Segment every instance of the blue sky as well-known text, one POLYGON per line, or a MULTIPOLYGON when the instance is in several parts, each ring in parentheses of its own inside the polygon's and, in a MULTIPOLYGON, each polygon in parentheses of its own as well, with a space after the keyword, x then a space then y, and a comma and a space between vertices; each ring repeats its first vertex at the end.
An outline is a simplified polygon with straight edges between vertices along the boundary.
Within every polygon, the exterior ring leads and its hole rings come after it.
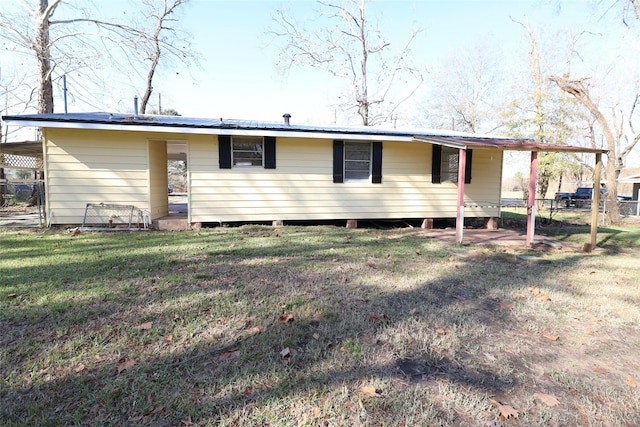
MULTIPOLYGON (((280 121, 284 113, 291 113, 293 122, 323 124, 359 124, 357 116, 344 114, 336 107, 345 89, 344 82, 312 68, 294 68, 285 76, 275 66, 280 51, 279 44, 268 34, 277 8, 285 8, 299 21, 308 21, 317 3, 311 0, 284 1, 258 0, 191 0, 180 12, 180 26, 192 34, 194 50, 200 54, 200 66, 188 69, 181 64, 164 64, 156 76, 150 109, 157 108, 158 93, 162 95, 162 108, 172 108, 187 116, 229 118, 280 121)), ((524 0, 482 1, 474 0, 371 0, 367 8, 369 20, 377 24, 391 44, 391 49, 404 44, 411 30, 419 27, 423 30, 413 45, 413 62, 426 70, 424 89, 408 102, 406 111, 399 118, 399 127, 420 124, 419 117, 429 84, 435 75, 438 67, 446 57, 467 52, 479 43, 485 43, 502 55, 504 64, 517 78, 526 64, 527 42, 523 29, 510 19, 526 20, 546 37, 558 31, 569 29, 575 33, 589 28, 589 48, 580 52, 585 63, 618 64, 615 51, 624 48, 619 32, 624 32, 617 10, 602 19, 602 1, 524 0)), ((91 87, 77 80, 69 84, 69 111, 133 111, 133 95, 141 95, 145 87, 139 79, 134 85, 127 77, 136 73, 120 70, 103 70, 105 76, 98 81, 99 87, 87 95, 79 95, 80 86, 91 87)), ((69 6, 89 4, 95 8, 93 13, 106 16, 132 13, 130 0, 67 0, 59 12, 72 10, 69 6)), ((54 76, 56 112, 63 111, 61 75, 54 76)), ((4 52, 0 64, 4 74, 22 65, 4 52)), ((18 8, 17 3, 1 0, 6 5, 18 8)), ((596 68, 586 67, 586 75, 596 68)))
MULTIPOLYGON (((274 25, 272 18, 277 7, 287 7, 299 20, 309 16, 315 2, 304 0, 289 2, 258 0, 250 1, 194 0, 183 11, 182 25, 193 34, 194 48, 201 53, 201 69, 164 69, 154 87, 162 94, 163 107, 174 108, 184 115, 280 121, 283 113, 291 113, 295 122, 314 123, 332 123, 341 113, 336 111, 337 98, 343 89, 343 82, 310 68, 295 68, 286 76, 276 71, 275 64, 279 51, 276 43, 271 43, 268 28, 274 25)), ((424 30, 414 45, 414 60, 428 69, 435 67, 442 59, 483 39, 488 39, 514 62, 524 57, 526 42, 522 28, 509 18, 528 19, 531 25, 551 33, 568 27, 576 31, 603 24, 590 1, 493 1, 379 0, 370 3, 369 14, 372 20, 379 20, 380 26, 393 44, 399 45, 408 37, 409 29, 420 26, 424 30)))

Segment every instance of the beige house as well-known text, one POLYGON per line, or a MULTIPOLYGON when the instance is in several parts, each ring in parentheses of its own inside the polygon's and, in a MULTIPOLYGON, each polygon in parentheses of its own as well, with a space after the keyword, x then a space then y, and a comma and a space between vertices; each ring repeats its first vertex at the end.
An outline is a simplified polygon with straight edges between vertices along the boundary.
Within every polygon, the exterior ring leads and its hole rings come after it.
POLYGON ((551 146, 537 147, 528 141, 439 131, 308 126, 283 123, 197 119, 169 116, 141 116, 126 114, 81 113, 11 116, 2 118, 9 125, 42 127, 47 217, 51 225, 82 224, 87 203, 131 205, 147 213, 151 221, 169 215, 167 191, 167 159, 182 159, 187 163, 188 224, 264 221, 390 219, 408 218, 423 219, 460 218, 461 209, 464 218, 494 218, 499 216, 503 153, 505 149, 533 151, 548 150, 551 146))

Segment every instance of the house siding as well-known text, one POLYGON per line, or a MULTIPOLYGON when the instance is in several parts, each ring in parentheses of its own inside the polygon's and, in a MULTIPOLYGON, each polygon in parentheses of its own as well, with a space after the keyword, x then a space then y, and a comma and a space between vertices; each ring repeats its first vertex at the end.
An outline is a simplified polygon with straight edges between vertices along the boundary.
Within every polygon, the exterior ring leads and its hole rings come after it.
MULTIPOLYGON (((337 184, 333 183, 332 140, 319 139, 278 138, 276 145, 277 169, 251 168, 219 169, 217 137, 190 139, 189 147, 190 216, 192 222, 348 219, 370 219, 424 217, 456 217, 457 185, 451 183, 431 184, 431 145, 423 143, 401 142, 387 142, 383 143, 382 184, 373 184, 369 181, 349 181, 337 184)), ((465 185, 465 199, 467 203, 498 204, 500 195, 501 151, 475 150, 473 160, 474 165, 472 183, 465 185)), ((469 208, 466 216, 497 216, 498 208, 469 208)))
POLYGON ((124 204, 132 205, 149 212, 150 205, 149 188, 149 167, 147 147, 147 137, 143 134, 131 132, 98 131, 46 128, 45 133, 45 149, 47 214, 51 224, 81 224, 83 219, 86 203, 124 204))
POLYGON ((168 215, 169 211, 168 198, 168 184, 167 161, 167 142, 162 140, 148 140, 149 170, 150 196, 150 218, 154 219, 168 215))

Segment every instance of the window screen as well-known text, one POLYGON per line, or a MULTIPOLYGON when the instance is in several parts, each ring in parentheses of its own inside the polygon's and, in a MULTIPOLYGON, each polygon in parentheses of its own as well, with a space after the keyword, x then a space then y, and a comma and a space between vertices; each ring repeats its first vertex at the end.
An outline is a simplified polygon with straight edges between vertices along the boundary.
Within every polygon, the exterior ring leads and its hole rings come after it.
POLYGON ((450 182, 457 183, 458 181, 459 150, 454 148, 446 147, 442 147, 441 168, 441 182, 450 182))
POLYGON ((344 178, 348 180, 354 180, 361 179, 365 180, 370 178, 371 172, 371 143, 367 142, 345 142, 344 147, 344 178))
POLYGON ((255 166, 262 167, 264 163, 263 139, 260 137, 232 137, 232 151, 233 167, 246 167, 255 166))

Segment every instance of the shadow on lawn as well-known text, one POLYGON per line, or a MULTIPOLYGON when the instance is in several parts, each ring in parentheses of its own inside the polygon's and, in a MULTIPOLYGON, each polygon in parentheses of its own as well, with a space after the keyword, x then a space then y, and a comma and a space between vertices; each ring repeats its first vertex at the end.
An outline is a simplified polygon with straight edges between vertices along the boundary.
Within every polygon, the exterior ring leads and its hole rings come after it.
MULTIPOLYGON (((273 237, 277 231, 267 230, 248 234, 234 245, 214 233, 195 236, 179 244, 200 248, 185 255, 177 247, 169 259, 156 259, 144 251, 166 242, 166 234, 138 240, 131 259, 120 258, 119 250, 132 249, 121 237, 105 242, 109 259, 50 266, 51 278, 66 291, 79 290, 86 286, 76 271, 108 276, 99 293, 86 299, 71 300, 61 313, 49 313, 27 303, 18 312, 2 314, 2 326, 38 329, 47 337, 42 342, 12 342, 19 354, 21 346, 58 346, 76 329, 105 326, 96 317, 121 323, 115 334, 125 334, 141 322, 153 319, 157 338, 134 348, 120 346, 108 350, 122 359, 82 360, 82 370, 67 369, 65 375, 29 379, 30 384, 10 385, 1 392, 0 419, 6 424, 132 424, 175 425, 188 421, 216 424, 224 415, 265 405, 277 398, 293 404, 295 400, 316 397, 339 385, 365 384, 373 380, 431 384, 440 380, 491 395, 505 394, 519 382, 528 369, 520 354, 507 357, 511 371, 477 361, 482 346, 461 342, 447 351, 416 346, 419 335, 463 333, 456 329, 464 322, 502 334, 500 338, 531 340, 531 351, 536 353, 535 338, 512 328, 520 322, 512 312, 511 302, 497 297, 533 284, 529 278, 555 277, 566 263, 578 262, 579 256, 569 257, 558 265, 516 265, 501 258, 456 258, 454 268, 449 261, 456 248, 436 243, 416 254, 414 245, 421 242, 414 236, 401 236, 393 242, 378 235, 338 233, 320 244, 304 243, 304 236, 283 233, 277 244, 261 246, 260 237, 273 237), (166 339, 178 322, 210 315, 212 324, 227 315, 234 302, 242 308, 243 324, 219 336, 210 336, 193 345, 187 336, 182 349, 166 339), (432 278, 410 289, 394 288, 393 279, 409 272, 397 271, 408 256, 431 263, 436 270, 448 265, 449 271, 435 271, 432 278), (174 299, 189 299, 188 313, 174 311, 170 304, 174 299), (295 322, 280 323, 276 318, 284 311, 295 314, 295 322), (406 239, 406 248, 389 257, 386 250, 406 239), (396 344, 395 330, 405 330, 407 347, 396 344), (219 314, 212 312, 217 300, 230 300, 219 314), (136 360, 128 369, 117 372, 127 360, 136 360), (163 283, 162 275, 174 275, 174 282, 163 283), (156 288, 150 292, 130 289, 136 286, 156 288), (127 268, 113 270, 114 263, 126 262, 127 268), (30 325, 21 323, 20 319, 38 319, 30 325), (135 268, 150 265, 154 268, 142 271, 135 268), (316 261, 315 270, 308 265, 310 259, 316 261), (290 349, 286 357, 280 352, 290 349)), ((398 415, 374 401, 366 406, 374 420, 393 421, 398 415)), ((78 255, 96 242, 92 238, 71 244, 78 255)), ((28 271, 23 267, 6 272, 15 285, 28 271)), ((446 423, 452 415, 435 405, 434 419, 446 423)), ((11 368, 26 373, 30 360, 19 359, 20 364, 11 368)), ((575 291, 558 283, 554 291, 568 293, 575 291)), ((554 357, 553 353, 538 352, 537 358, 554 357)), ((50 285, 33 288, 33 292, 44 292, 50 285)), ((34 330, 23 334, 34 339, 34 330)))

